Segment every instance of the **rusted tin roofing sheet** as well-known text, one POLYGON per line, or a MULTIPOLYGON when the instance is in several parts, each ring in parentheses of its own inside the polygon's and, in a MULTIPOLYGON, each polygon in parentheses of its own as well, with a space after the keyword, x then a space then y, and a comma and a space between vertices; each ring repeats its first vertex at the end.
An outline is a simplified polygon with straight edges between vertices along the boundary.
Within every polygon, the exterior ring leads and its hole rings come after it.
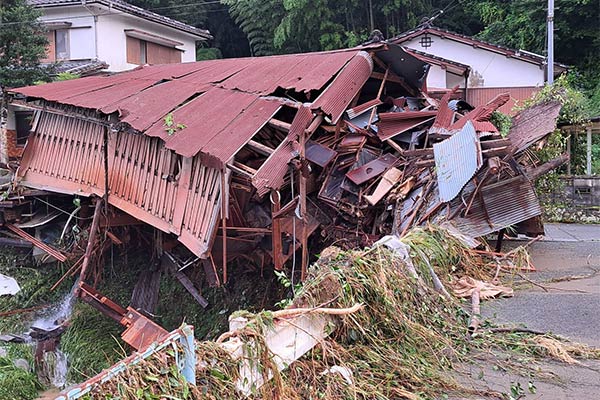
POLYGON ((455 198, 479 169, 483 162, 482 154, 480 144, 474 128, 471 122, 467 122, 461 131, 439 143, 434 143, 433 148, 437 175, 439 195, 442 202, 447 202, 455 198))
POLYGON ((513 109, 516 104, 522 105, 522 102, 532 97, 535 93, 539 91, 540 87, 511 87, 489 88, 484 87, 480 88, 470 87, 466 92, 466 101, 474 107, 485 104, 499 94, 504 93, 509 93, 510 97, 509 101, 497 109, 498 111, 511 116, 517 113, 513 109))
POLYGON ((92 77, 17 89, 12 92, 34 98, 100 111, 105 114, 117 113, 120 121, 145 134, 163 139, 167 148, 187 157, 206 151, 224 163, 274 114, 280 105, 258 97, 273 94, 280 88, 301 92, 322 91, 321 95, 313 105, 313 110, 321 109, 336 121, 371 74, 373 64, 370 56, 365 50, 386 49, 382 43, 357 49, 346 49, 337 51, 254 58, 216 60, 193 63, 149 66, 108 77, 92 77), (164 125, 164 118, 172 111, 175 124, 186 125, 169 136, 164 125))
POLYGON ((491 114, 504 104, 510 99, 510 95, 505 92, 498 95, 484 105, 478 106, 450 126, 450 130, 455 130, 462 129, 467 121, 489 121, 491 114))
POLYGON ((556 123, 561 107, 559 101, 551 101, 536 105, 522 111, 513 117, 512 121, 512 125, 508 133, 508 137, 516 151, 519 152, 525 149, 548 134, 554 131, 556 127, 556 123))
POLYGON ((170 133, 166 130, 164 120, 158 120, 145 132, 147 136, 159 137, 164 140, 166 148, 170 149, 186 157, 191 157, 200 152, 226 162, 273 116, 280 106, 278 102, 260 98, 256 95, 238 91, 224 89, 212 86, 208 91, 195 98, 173 112, 172 115, 176 129, 170 133), (182 129, 176 127, 177 124, 182 124, 182 129))
POLYGON ((355 56, 348 63, 329 86, 317 99, 312 105, 311 110, 320 110, 330 117, 333 124, 335 124, 347 108, 350 103, 365 83, 369 78, 373 70, 373 61, 371 57, 367 52, 361 51, 355 56))
POLYGON ((287 137, 274 152, 264 163, 253 177, 252 182, 257 191, 258 195, 262 196, 269 192, 270 189, 279 189, 284 183, 285 176, 289 169, 288 164, 293 157, 294 145, 300 135, 310 124, 314 117, 312 113, 308 107, 302 106, 297 112, 292 123, 287 137))
POLYGON ((476 196, 467 217, 457 217, 452 221, 462 233, 474 237, 479 237, 499 230, 526 220, 541 214, 542 210, 532 185, 523 175, 482 187, 481 196, 476 196))
POLYGON ((426 122, 432 121, 438 111, 411 111, 409 112, 385 113, 379 114, 380 122, 377 124, 378 128, 378 137, 382 140, 386 140, 416 127, 426 122))

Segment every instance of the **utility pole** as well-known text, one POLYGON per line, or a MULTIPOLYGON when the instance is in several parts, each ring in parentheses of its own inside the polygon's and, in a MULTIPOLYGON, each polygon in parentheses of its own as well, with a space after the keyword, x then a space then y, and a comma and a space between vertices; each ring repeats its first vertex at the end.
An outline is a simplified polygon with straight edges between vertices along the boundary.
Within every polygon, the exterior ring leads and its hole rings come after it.
POLYGON ((553 84, 554 80, 554 39, 553 35, 554 29, 554 0, 548 0, 547 27, 547 84, 553 84))

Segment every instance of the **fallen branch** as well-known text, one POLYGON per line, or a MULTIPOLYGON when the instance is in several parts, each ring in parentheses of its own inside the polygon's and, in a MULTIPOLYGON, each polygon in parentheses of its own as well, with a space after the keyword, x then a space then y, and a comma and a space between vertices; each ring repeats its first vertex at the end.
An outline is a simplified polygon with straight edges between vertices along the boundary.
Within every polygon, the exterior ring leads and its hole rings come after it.
POLYGON ((473 335, 477 330, 480 324, 480 316, 481 312, 480 307, 480 289, 476 288, 473 292, 471 298, 472 310, 470 322, 468 327, 469 335, 473 335))
POLYGON ((315 314, 337 315, 337 316, 351 314, 356 312, 360 310, 364 307, 363 304, 358 304, 358 303, 353 306, 348 308, 303 308, 287 309, 275 311, 272 314, 274 318, 279 318, 294 317, 303 314, 315 314))
POLYGON ((548 333, 548 332, 541 331, 532 329, 516 327, 499 327, 497 328, 492 328, 486 329, 487 332, 494 333, 527 333, 539 335, 544 335, 548 333))
POLYGON ((14 315, 16 314, 27 313, 31 312, 50 307, 52 305, 46 304, 48 305, 35 306, 33 307, 14 310, 3 312, 0 313, 0 317, 4 317, 14 315))

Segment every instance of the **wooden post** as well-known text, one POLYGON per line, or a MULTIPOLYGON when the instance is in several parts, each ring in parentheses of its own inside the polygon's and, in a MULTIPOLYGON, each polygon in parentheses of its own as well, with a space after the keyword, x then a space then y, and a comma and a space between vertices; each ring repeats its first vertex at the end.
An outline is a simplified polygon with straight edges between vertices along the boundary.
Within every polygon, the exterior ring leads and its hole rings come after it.
POLYGON ((104 199, 98 199, 95 206, 95 209, 88 239, 88 241, 82 264, 80 275, 80 282, 84 282, 92 253, 98 229, 99 222, 100 218, 100 213, 104 199))
MULTIPOLYGON (((282 255, 281 227, 281 221, 278 217, 277 219, 272 219, 272 251, 274 266, 276 270, 280 270, 283 268, 282 255)), ((280 194, 277 190, 272 190, 271 192, 272 216, 276 214, 281 209, 280 194)))
POLYGON ((227 282, 227 214, 226 209, 227 205, 226 186, 226 182, 225 178, 227 170, 223 169, 221 179, 221 198, 222 202, 221 206, 222 226, 222 248, 223 270, 223 284, 225 285, 227 282))
MULTIPOLYGON (((567 139, 567 153, 571 158, 571 147, 572 135, 569 135, 567 139)), ((570 176, 571 176, 571 163, 569 160, 569 163, 567 165, 567 175, 570 176)))
POLYGON ((300 203, 302 220, 301 243, 302 250, 301 273, 301 281, 305 281, 308 261, 308 252, 307 243, 308 239, 307 234, 307 221, 308 215, 306 209, 306 197, 307 193, 306 186, 307 180, 303 173, 305 166, 305 154, 306 132, 302 132, 300 138, 300 158, 299 183, 300 203))
POLYGON ((586 130, 587 141, 586 144, 586 175, 591 176, 592 174, 592 130, 591 126, 588 126, 586 130))

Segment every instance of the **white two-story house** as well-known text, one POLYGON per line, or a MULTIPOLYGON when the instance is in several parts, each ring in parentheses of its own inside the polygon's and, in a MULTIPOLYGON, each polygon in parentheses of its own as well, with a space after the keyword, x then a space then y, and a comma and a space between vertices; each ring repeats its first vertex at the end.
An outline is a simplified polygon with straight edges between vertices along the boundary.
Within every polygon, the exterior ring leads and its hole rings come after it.
MULTIPOLYGON (((42 60, 44 64, 52 65, 56 73, 67 72, 82 76, 123 71, 147 64, 160 64, 190 62, 196 61, 196 45, 211 38, 210 32, 200 29, 130 4, 121 0, 28 0, 29 4, 42 10, 44 15, 40 18, 47 31, 48 46, 46 59, 42 60)), ((20 157, 28 137, 32 111, 9 106, 6 124, 0 133, 0 167, 20 157)))
POLYGON ((124 71, 140 65, 191 62, 196 60, 196 43, 212 38, 207 30, 200 29, 130 4, 121 0, 28 0, 29 4, 43 10, 42 22, 48 30, 47 34, 49 43, 46 63, 58 62, 58 70, 86 75, 100 70, 112 72, 124 71))

